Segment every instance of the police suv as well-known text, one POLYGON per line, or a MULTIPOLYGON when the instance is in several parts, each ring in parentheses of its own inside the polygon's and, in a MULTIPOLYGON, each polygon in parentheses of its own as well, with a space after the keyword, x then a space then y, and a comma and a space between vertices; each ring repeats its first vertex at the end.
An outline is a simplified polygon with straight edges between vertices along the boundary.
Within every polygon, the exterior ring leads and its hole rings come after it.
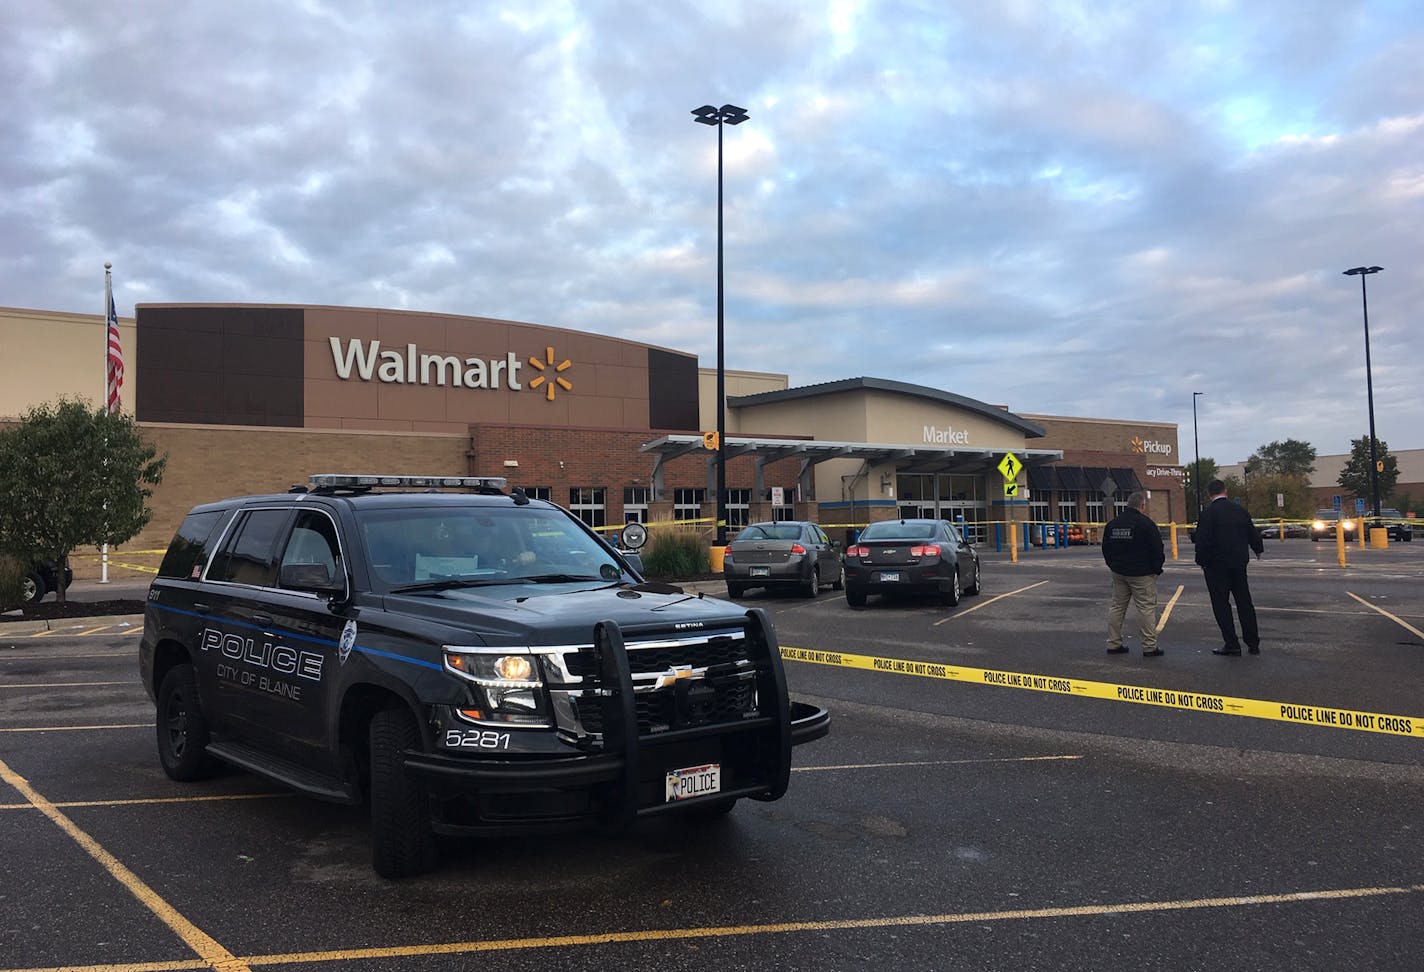
POLYGON ((773 626, 763 612, 644 581, 633 564, 570 512, 491 478, 321 475, 285 494, 245 497, 195 507, 182 522, 149 591, 140 656, 143 683, 157 707, 157 746, 162 767, 173 780, 199 780, 220 760, 325 800, 370 804, 374 869, 386 878, 416 874, 434 865, 437 835, 488 835, 593 822, 624 823, 658 812, 704 818, 729 812, 738 799, 776 800, 787 790, 792 746, 825 736, 831 722, 825 709, 790 701, 773 626))

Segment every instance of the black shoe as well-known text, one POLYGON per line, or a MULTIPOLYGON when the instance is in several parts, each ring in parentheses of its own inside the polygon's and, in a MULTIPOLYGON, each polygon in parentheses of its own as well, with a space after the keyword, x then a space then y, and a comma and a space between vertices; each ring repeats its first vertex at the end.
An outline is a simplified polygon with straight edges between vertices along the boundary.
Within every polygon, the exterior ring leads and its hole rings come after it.
POLYGON ((1162 656, 1165 652, 1160 648, 1154 648, 1152 649, 1143 651, 1143 657, 1155 657, 1162 656))
POLYGON ((1260 655, 1260 649, 1259 645, 1252 645, 1247 648, 1248 653, 1252 655, 1260 655))
POLYGON ((1129 651, 1128 647, 1119 645, 1121 646, 1106 649, 1106 654, 1121 654, 1126 653, 1129 651))
POLYGON ((1230 656, 1240 656, 1242 653, 1239 647, 1234 648, 1227 646, 1223 646, 1212 650, 1213 655, 1230 656))

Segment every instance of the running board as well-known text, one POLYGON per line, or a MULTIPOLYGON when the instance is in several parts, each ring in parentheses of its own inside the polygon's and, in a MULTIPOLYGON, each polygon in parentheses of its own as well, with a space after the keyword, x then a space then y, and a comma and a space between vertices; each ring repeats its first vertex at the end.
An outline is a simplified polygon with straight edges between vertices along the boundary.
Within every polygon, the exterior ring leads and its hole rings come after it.
POLYGON ((206 748, 207 753, 239 768, 262 776, 318 799, 350 805, 360 804, 363 800, 359 789, 349 781, 317 772, 288 761, 272 756, 253 747, 230 741, 211 741, 206 748))

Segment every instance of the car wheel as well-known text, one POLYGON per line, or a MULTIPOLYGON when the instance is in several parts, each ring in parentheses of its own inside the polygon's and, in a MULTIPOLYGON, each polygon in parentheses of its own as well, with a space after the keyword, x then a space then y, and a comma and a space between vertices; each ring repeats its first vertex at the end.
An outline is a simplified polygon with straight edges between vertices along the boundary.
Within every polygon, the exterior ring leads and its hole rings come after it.
POLYGON ((21 604, 27 605, 39 602, 45 596, 46 590, 43 580, 36 571, 25 575, 22 585, 21 596, 21 604))
POLYGON ((820 584, 819 568, 813 565, 808 580, 803 588, 802 592, 805 597, 812 598, 816 597, 819 592, 820 584))
POLYGON ((729 582, 727 584, 727 591, 729 599, 741 599, 745 594, 745 588, 743 585, 729 582))
POLYGON ((948 590, 940 592, 940 600, 942 605, 950 607, 957 606, 960 600, 962 591, 957 565, 951 575, 950 584, 948 590))
POLYGON ((982 588, 981 583, 981 566, 977 559, 974 563, 973 576, 971 584, 964 589, 964 593, 972 595, 976 595, 980 593, 982 588))
POLYGON ((389 879, 421 874, 433 867, 435 852, 434 835, 430 825, 429 800, 425 790, 408 779, 404 766, 403 753, 420 745, 419 729, 410 714, 402 709, 388 709, 375 714, 369 728, 370 760, 370 808, 372 828, 372 865, 377 874, 389 879))
POLYGON ((180 781, 194 781, 210 776, 215 765, 205 750, 209 740, 209 730, 199 699, 196 674, 191 664, 181 664, 170 669, 164 677, 157 695, 157 747, 162 768, 169 778, 180 781))
POLYGON ((844 589, 846 576, 844 566, 838 566, 836 579, 832 583, 833 590, 839 591, 844 589))
POLYGON ((848 587, 845 590, 845 595, 848 606, 852 608, 864 608, 867 598, 865 590, 858 590, 848 587))

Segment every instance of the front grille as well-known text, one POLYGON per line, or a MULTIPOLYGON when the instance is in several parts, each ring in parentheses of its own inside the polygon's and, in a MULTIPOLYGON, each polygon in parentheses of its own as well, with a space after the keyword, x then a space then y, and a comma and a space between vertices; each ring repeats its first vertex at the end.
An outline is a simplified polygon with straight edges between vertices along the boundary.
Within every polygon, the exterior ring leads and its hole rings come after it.
MULTIPOLYGON (((635 701, 639 735, 651 735, 675 728, 740 721, 747 714, 755 711, 756 689, 753 681, 739 681, 715 686, 707 686, 703 697, 696 697, 697 686, 689 693, 681 693, 677 687, 637 695, 635 701)), ((575 699, 575 710, 585 732, 599 734, 604 731, 602 701, 599 697, 581 696, 575 699)))
MULTIPOLYGON (((677 667, 701 668, 740 662, 748 658, 745 634, 739 631, 734 634, 702 635, 691 637, 680 635, 662 637, 642 636, 626 641, 631 672, 635 675, 662 672, 677 667)), ((564 655, 564 662, 570 674, 583 678, 596 677, 598 673, 597 658, 592 648, 564 655)))

